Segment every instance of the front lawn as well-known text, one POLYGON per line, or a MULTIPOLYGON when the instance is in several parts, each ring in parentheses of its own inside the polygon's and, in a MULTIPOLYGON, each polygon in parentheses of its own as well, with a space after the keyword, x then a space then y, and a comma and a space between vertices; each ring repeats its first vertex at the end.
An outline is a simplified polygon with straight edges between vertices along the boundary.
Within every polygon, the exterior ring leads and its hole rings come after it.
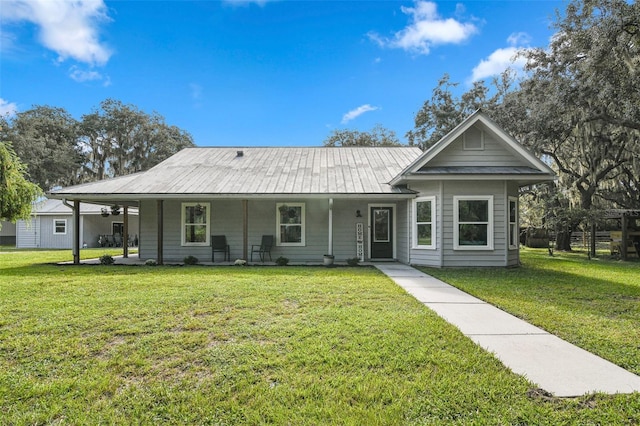
POLYGON ((637 424, 640 420, 640 395, 592 396, 565 400, 529 397, 532 384, 511 372, 373 268, 271 267, 201 267, 61 266, 39 263, 70 259, 68 252, 0 253, 0 424, 268 424, 637 424))

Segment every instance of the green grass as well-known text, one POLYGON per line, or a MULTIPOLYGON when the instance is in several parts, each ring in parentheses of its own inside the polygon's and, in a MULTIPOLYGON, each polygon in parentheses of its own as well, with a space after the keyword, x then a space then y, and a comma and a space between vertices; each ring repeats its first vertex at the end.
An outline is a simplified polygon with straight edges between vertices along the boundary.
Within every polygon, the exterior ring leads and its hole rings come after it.
POLYGON ((514 269, 445 269, 441 270, 425 269, 428 273, 534 324, 556 335, 604 358, 636 374, 640 374, 640 263, 603 259, 588 260, 584 253, 555 253, 551 258, 545 250, 528 249, 521 251, 523 267, 514 269))
POLYGON ((49 263, 69 259, 69 252, 13 252, 0 255, 0 424, 338 424, 342 425, 385 424, 522 424, 637 424, 640 420, 640 395, 592 395, 569 400, 531 398, 526 395, 533 385, 513 373, 373 268, 271 267, 202 267, 60 266, 49 263))

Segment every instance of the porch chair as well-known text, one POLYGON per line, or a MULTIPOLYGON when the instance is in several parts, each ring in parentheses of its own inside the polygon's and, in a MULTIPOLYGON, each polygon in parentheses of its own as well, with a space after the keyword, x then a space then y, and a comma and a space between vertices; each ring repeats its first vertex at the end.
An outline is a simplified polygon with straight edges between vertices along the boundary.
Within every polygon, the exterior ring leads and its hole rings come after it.
POLYGON ((227 243, 225 235, 211 235, 212 258, 212 262, 215 262, 215 252, 220 252, 224 253, 224 260, 229 262, 230 256, 230 247, 227 243))
POLYGON ((270 253, 274 243, 274 235, 262 235, 261 245, 252 245, 251 254, 251 261, 253 261, 253 253, 259 253, 259 255, 261 262, 264 262, 264 255, 268 253, 270 261, 272 260, 270 253))

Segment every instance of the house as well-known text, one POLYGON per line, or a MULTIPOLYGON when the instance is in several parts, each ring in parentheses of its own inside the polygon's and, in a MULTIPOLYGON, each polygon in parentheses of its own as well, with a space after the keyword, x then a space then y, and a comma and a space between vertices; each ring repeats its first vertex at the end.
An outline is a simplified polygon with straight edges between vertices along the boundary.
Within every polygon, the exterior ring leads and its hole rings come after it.
MULTIPOLYGON (((30 221, 18 220, 14 226, 16 248, 34 248, 71 249, 73 242, 73 234, 71 230, 73 219, 73 210, 59 199, 46 199, 35 204, 32 213, 32 217, 30 221)), ((82 204, 79 217, 80 225, 80 233, 79 237, 82 247, 98 247, 102 244, 117 245, 113 235, 123 235, 124 220, 123 215, 113 215, 112 208, 107 208, 103 205, 87 204, 82 204)), ((129 235, 134 237, 138 232, 138 220, 129 220, 129 235)), ((134 218, 138 218, 135 210, 127 213, 134 218)))
POLYGON ((462 266, 514 266, 519 264, 518 224, 518 191, 521 186, 554 180, 554 172, 500 128, 481 111, 476 111, 425 153, 416 147, 308 147, 286 148, 242 147, 186 148, 146 172, 52 191, 51 197, 83 202, 138 206, 140 218, 140 258, 160 261, 180 261, 189 254, 203 260, 211 257, 211 235, 224 235, 230 247, 230 257, 250 260, 252 246, 260 243, 262 235, 274 235, 273 257, 284 256, 293 261, 321 261, 325 254, 333 255, 339 261, 355 257, 365 260, 395 260, 404 263, 437 267, 462 266))

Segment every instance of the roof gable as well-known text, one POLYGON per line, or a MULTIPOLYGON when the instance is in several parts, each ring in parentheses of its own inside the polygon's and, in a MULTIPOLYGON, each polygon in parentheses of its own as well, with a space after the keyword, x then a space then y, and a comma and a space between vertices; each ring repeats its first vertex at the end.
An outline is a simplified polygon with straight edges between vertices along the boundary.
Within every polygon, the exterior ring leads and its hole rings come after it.
POLYGON ((398 184, 422 176, 481 175, 519 176, 524 175, 538 175, 540 181, 552 179, 555 174, 548 166, 529 151, 503 130, 483 113, 479 109, 466 119, 425 152, 397 176, 393 179, 392 184, 398 184))

